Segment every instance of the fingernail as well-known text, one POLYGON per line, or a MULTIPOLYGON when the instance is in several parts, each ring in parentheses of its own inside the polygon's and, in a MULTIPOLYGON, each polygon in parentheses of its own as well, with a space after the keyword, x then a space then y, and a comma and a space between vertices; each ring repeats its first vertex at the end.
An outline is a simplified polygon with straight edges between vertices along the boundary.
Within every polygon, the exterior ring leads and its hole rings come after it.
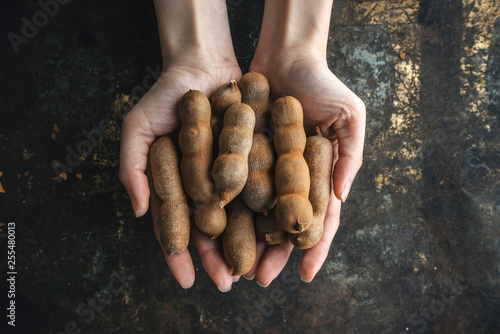
POLYGON ((236 276, 238 277, 233 277, 233 283, 235 283, 239 281, 241 277, 242 276, 236 276))
POLYGON ((267 288, 270 284, 272 281, 271 281, 266 285, 262 285, 258 280, 256 281, 259 286, 263 288, 267 288))
POLYGON ((229 288, 226 289, 222 289, 222 288, 218 286, 218 289, 223 293, 229 292, 231 290, 232 286, 230 284, 229 288))
POLYGON ((137 219, 139 212, 139 208, 137 207, 137 203, 134 197, 131 197, 130 199, 131 203, 134 213, 134 214, 137 219))
POLYGON ((194 283, 190 284, 192 285, 186 286, 181 285, 182 288, 186 290, 190 288, 194 285, 194 283))
POLYGON ((300 276, 300 278, 303 282, 307 283, 311 283, 315 276, 313 276, 310 280, 306 280, 301 277, 303 276, 300 276))
POLYGON ((243 276, 244 278, 250 281, 254 279, 255 277, 255 275, 253 275, 253 276, 249 278, 250 277, 243 276))
POLYGON ((349 194, 352 183, 351 181, 347 181, 345 185, 341 196, 342 202, 345 202, 349 194))

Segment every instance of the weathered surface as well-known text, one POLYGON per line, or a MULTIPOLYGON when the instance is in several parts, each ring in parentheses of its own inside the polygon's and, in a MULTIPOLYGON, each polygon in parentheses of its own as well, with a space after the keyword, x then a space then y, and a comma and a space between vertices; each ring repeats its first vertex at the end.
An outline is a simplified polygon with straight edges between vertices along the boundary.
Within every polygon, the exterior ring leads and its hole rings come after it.
MULTIPOLYGON (((169 273, 152 229, 151 215, 134 219, 124 190, 118 180, 120 126, 122 119, 157 76, 161 60, 153 4, 140 1, 70 1, 15 53, 6 36, 8 32, 21 33, 23 15, 30 19, 40 8, 36 2, 2 1, 0 23, 3 32, 0 71, 0 183, 5 192, 0 194, 0 223, 16 222, 17 239, 16 330, 20 333, 60 333, 73 321, 84 333, 232 333, 236 332, 273 333, 293 332, 384 333, 417 332, 444 333, 499 332, 500 296, 500 139, 500 26, 498 1, 478 0, 449 1, 431 0, 373 1, 335 0, 327 58, 332 71, 366 102, 368 117, 364 164, 342 213, 341 224, 325 264, 311 284, 301 283, 298 273, 300 252, 294 251, 284 272, 265 290, 242 278, 228 294, 221 294, 204 271, 194 247, 190 249, 197 269, 196 285, 185 292, 169 273), (61 177, 65 165, 72 169, 61 177)), ((264 1, 228 1, 234 41, 241 67, 247 71, 258 37, 264 1)), ((1 273, 6 273, 6 224, 0 233, 1 273)), ((6 291, 2 282, 0 305, 5 311, 6 291)), ((0 330, 7 328, 5 315, 0 330)))

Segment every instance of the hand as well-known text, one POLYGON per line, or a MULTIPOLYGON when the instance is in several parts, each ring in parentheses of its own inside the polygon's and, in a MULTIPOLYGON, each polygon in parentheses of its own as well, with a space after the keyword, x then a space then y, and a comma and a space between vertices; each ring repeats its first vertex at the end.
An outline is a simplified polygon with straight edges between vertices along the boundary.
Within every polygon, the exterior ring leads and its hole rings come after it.
MULTIPOLYGON (((134 212, 138 218, 148 211, 148 203, 150 199, 155 233, 159 240, 159 214, 160 200, 154 192, 154 187, 148 186, 148 179, 145 173, 148 161, 149 148, 158 136, 170 134, 181 126, 176 107, 180 99, 189 89, 199 90, 209 97, 220 86, 232 80, 240 80, 241 71, 237 63, 231 40, 225 0, 206 1, 202 0, 188 0, 179 2, 174 0, 155 0, 155 6, 158 23, 164 70, 157 82, 129 113, 125 118, 122 127, 122 138, 120 156, 120 179, 129 195, 134 212)), ((200 255, 205 270, 221 291, 228 291, 233 281, 232 272, 225 260, 218 241, 212 240, 193 226, 191 230, 191 238, 200 255)), ((194 284, 195 272, 190 254, 187 250, 180 254, 169 256, 163 255, 173 275, 182 287, 189 288, 194 284)))
MULTIPOLYGON (((311 135, 314 126, 318 125, 326 137, 332 140, 334 151, 333 188, 324 223, 324 231, 321 239, 317 245, 303 253, 300 265, 300 274, 303 281, 310 282, 324 263, 334 236, 339 226, 340 200, 345 201, 355 176, 361 165, 364 140, 365 122, 365 107, 362 101, 351 91, 329 70, 326 60, 327 44, 333 0, 316 0, 313 7, 309 0, 274 0, 266 1, 262 26, 258 44, 250 69, 264 74, 270 82, 272 98, 287 95, 295 96, 301 103, 304 110, 304 126, 311 135)), ((245 277, 251 277, 255 274, 260 285, 267 286, 283 269, 293 248, 291 242, 287 241, 281 245, 268 247, 258 244, 258 259, 253 269, 245 277)))
MULTIPOLYGON (((363 102, 338 79, 329 69, 325 60, 311 55, 278 52, 277 56, 269 58, 263 62, 255 58, 250 69, 264 74, 270 82, 272 98, 287 95, 295 96, 301 103, 304 110, 304 124, 306 129, 310 134, 316 125, 320 126, 324 136, 332 140, 334 148, 334 171, 332 177, 334 185, 324 224, 324 230, 322 238, 316 246, 303 252, 300 267, 300 274, 302 279, 307 282, 311 281, 324 263, 334 236, 339 226, 340 208, 340 199, 345 201, 354 178, 361 165, 364 139, 365 121, 365 108, 363 102)), ((288 241, 278 246, 265 247, 261 244, 258 248, 260 259, 258 264, 246 277, 251 277, 256 273, 259 284, 266 286, 278 275, 285 265, 293 248, 292 242, 288 241)))
MULTIPOLYGON (((136 216, 142 216, 147 212, 151 189, 151 205, 155 234, 159 239, 159 208, 162 202, 155 193, 153 187, 148 186, 148 180, 145 173, 148 159, 149 149, 156 137, 172 133, 180 127, 177 109, 178 102, 184 93, 191 89, 199 90, 209 97, 221 85, 233 79, 238 80, 241 76, 241 72, 237 64, 222 65, 206 64, 202 61, 192 59, 193 65, 182 64, 172 66, 165 70, 157 82, 127 115, 123 123, 121 149, 120 178, 129 194, 136 216)), ((232 284, 231 271, 225 261, 218 242, 211 239, 200 232, 193 226, 191 233, 193 241, 200 254, 204 266, 207 272, 221 289, 226 289, 232 284)), ((188 288, 194 284, 194 269, 189 252, 187 250, 180 254, 169 256, 165 255, 165 259, 174 276, 181 286, 188 288)))

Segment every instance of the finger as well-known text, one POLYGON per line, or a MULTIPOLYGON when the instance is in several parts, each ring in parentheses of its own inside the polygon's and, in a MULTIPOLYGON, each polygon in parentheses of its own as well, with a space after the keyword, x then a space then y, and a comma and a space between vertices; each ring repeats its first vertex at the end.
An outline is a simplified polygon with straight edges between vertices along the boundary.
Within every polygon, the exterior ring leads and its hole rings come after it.
POLYGON ((288 238, 286 241, 278 245, 267 246, 256 272, 257 282, 261 287, 267 287, 279 274, 285 266, 291 253, 293 249, 293 245, 288 238))
POLYGON ((334 122, 332 126, 337 136, 339 147, 339 159, 335 167, 333 176, 334 184, 334 192, 336 197, 343 202, 347 199, 352 183, 358 171, 362 164, 363 149, 365 134, 366 112, 364 104, 355 94, 349 91, 349 96, 347 96, 343 105, 341 116, 334 122))
POLYGON ((255 262, 251 270, 246 274, 244 276, 246 279, 251 280, 255 277, 256 272, 262 257, 266 248, 266 244, 263 242, 259 240, 257 240, 256 251, 256 255, 255 262))
POLYGON ((143 216, 148 210, 150 192, 149 191, 148 180, 145 173, 149 151, 149 149, 155 138, 147 123, 147 119, 144 114, 140 109, 133 109, 124 119, 122 127, 122 131, 120 153, 120 162, 119 177, 129 196, 134 213, 138 217, 143 216))
POLYGON ((311 282, 322 266, 327 256, 333 239, 339 227, 339 223, 341 203, 334 195, 332 189, 332 194, 328 206, 324 222, 324 229, 323 234, 319 242, 313 247, 307 250, 304 250, 301 259, 299 272, 302 280, 306 282, 311 282))
MULTIPOLYGON (((194 268, 190 254, 187 249, 181 253, 168 256, 163 247, 161 247, 167 264, 174 277, 181 286, 185 289, 187 289, 193 286, 195 279, 195 273, 194 268)), ((161 199, 156 194, 153 187, 153 190, 151 194, 151 208, 155 235, 161 246, 160 235, 160 230, 161 228, 159 220, 159 215, 161 203, 161 199)))
POLYGON ((191 256, 188 249, 186 249, 181 253, 168 256, 162 248, 166 262, 176 281, 180 284, 182 288, 187 289, 191 288, 194 284, 195 280, 195 273, 193 264, 191 256))
POLYGON ((203 266, 205 270, 212 280, 217 286, 221 292, 228 292, 231 288, 233 282, 232 269, 226 262, 219 241, 211 239, 193 226, 191 230, 192 240, 200 255, 203 266))
MULTIPOLYGON (((195 277, 195 273, 194 268, 190 254, 187 249, 181 253, 168 256, 162 246, 162 251, 168 266, 174 277, 182 287, 186 289, 191 287, 194 283, 195 277)), ((152 190, 151 195, 151 209, 154 227, 154 231, 158 241, 161 246, 160 235, 160 229, 161 229, 159 216, 161 203, 161 199, 156 195, 152 182, 150 181, 149 185, 152 190)), ((150 171, 148 171, 149 177, 150 175, 150 171)), ((150 176, 149 180, 152 180, 150 176)))

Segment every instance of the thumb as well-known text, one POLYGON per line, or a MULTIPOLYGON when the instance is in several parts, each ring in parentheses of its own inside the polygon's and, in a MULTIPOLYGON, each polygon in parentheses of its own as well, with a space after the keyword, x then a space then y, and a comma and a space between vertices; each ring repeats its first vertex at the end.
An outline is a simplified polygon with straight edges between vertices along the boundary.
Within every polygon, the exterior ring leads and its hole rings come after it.
POLYGON ((353 181, 358 171, 362 164, 363 149, 365 134, 366 112, 364 103, 353 93, 350 90, 343 103, 340 117, 334 122, 332 126, 338 138, 338 148, 339 158, 335 166, 333 174, 334 188, 335 197, 344 202, 347 198, 353 181))
POLYGON ((120 153, 120 160, 119 177, 129 196, 134 213, 136 217, 141 217, 148 211, 150 193, 146 171, 149 149, 155 138, 154 133, 151 129, 147 118, 144 112, 140 109, 133 109, 124 119, 122 127, 122 131, 120 153))

